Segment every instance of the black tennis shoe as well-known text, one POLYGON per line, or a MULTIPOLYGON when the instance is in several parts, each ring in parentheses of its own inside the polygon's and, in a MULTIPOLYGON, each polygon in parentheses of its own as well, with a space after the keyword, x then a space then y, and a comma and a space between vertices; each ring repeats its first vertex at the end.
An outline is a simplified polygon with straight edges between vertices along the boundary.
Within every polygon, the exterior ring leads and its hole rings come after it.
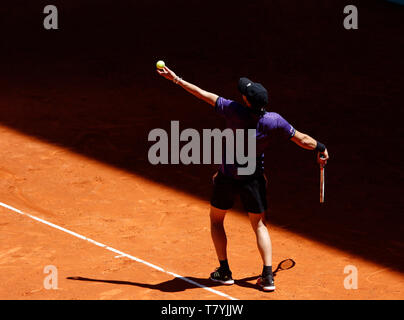
POLYGON ((265 291, 274 291, 275 289, 273 275, 262 276, 262 275, 258 278, 257 282, 257 286, 258 285, 265 291))
POLYGON ((212 280, 216 282, 218 282, 225 285, 230 285, 234 284, 234 280, 233 280, 231 271, 229 270, 224 270, 219 267, 215 271, 211 273, 210 278, 212 280))

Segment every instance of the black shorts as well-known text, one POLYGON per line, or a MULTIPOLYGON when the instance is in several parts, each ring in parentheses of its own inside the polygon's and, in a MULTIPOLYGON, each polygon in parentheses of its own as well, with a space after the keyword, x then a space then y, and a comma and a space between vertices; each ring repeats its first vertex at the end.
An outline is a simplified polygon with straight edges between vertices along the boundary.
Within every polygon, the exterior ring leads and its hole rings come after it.
POLYGON ((210 202, 212 206, 223 210, 227 210, 233 207, 237 195, 239 194, 243 207, 247 212, 259 214, 267 210, 266 191, 266 180, 263 174, 261 175, 240 180, 225 176, 219 171, 215 177, 213 183, 213 191, 210 202))

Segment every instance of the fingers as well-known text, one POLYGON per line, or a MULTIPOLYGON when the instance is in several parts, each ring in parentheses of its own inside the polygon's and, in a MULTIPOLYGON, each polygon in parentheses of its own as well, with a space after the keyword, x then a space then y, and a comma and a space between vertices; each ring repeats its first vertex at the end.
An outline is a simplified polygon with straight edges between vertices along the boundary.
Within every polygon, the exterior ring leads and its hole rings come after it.
POLYGON ((170 76, 168 72, 163 68, 163 69, 158 69, 156 70, 158 74, 162 76, 167 79, 169 79, 170 76))
POLYGON ((161 69, 157 68, 157 71, 160 73, 169 73, 170 70, 166 67, 162 68, 161 69))
POLYGON ((321 153, 319 153, 318 157, 320 160, 324 160, 325 161, 329 159, 330 158, 326 155, 321 153))
POLYGON ((329 159, 328 153, 327 152, 321 153, 319 152, 317 155, 317 161, 320 165, 321 166, 325 166, 327 164, 327 160, 329 159))
POLYGON ((175 75, 171 70, 166 67, 165 67, 161 69, 157 69, 157 72, 161 75, 165 76, 166 75, 170 75, 174 77, 175 75))
POLYGON ((158 74, 169 80, 171 80, 175 79, 176 75, 176 74, 167 67, 165 66, 164 68, 156 70, 158 74))
POLYGON ((168 72, 163 69, 165 68, 161 69, 157 69, 156 71, 160 74, 162 75, 163 74, 167 74, 168 72))

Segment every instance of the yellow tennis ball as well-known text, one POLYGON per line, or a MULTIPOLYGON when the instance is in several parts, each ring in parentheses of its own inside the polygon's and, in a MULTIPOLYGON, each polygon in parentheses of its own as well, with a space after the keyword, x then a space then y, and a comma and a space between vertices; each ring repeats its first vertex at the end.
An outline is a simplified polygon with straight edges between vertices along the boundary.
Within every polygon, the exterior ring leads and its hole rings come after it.
POLYGON ((165 65, 164 61, 160 60, 156 63, 157 68, 159 69, 163 69, 165 66, 165 65))

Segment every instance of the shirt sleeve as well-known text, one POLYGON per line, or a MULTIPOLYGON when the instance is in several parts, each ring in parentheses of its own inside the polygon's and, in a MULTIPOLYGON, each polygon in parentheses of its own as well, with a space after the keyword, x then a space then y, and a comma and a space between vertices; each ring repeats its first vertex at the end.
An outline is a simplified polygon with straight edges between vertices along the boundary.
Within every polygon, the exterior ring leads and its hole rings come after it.
POLYGON ((216 101, 215 107, 215 111, 226 118, 231 118, 234 112, 235 104, 237 104, 233 101, 228 99, 222 98, 224 97, 219 97, 216 101))
POLYGON ((286 139, 290 139, 294 136, 296 131, 294 127, 287 122, 283 117, 278 114, 277 117, 277 128, 281 135, 283 137, 286 139))
POLYGON ((276 133, 278 135, 283 138, 288 139, 292 138, 295 134, 296 131, 294 127, 287 122, 282 116, 277 113, 271 112, 265 117, 265 130, 267 133, 272 132, 276 133))

